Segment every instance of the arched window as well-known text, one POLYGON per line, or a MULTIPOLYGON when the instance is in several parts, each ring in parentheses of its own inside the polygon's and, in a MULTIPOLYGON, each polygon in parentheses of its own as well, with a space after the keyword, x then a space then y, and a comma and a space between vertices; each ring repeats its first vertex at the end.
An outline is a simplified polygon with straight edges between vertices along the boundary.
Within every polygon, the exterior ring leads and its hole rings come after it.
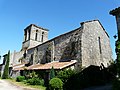
POLYGON ((35 41, 37 41, 38 34, 38 30, 36 30, 35 37, 35 41))
POLYGON ((27 39, 27 31, 24 32, 25 42, 27 39))
POLYGON ((41 42, 43 42, 43 40, 44 32, 42 32, 41 42))
POLYGON ((28 40, 30 40, 31 30, 29 28, 28 33, 29 33, 28 40))

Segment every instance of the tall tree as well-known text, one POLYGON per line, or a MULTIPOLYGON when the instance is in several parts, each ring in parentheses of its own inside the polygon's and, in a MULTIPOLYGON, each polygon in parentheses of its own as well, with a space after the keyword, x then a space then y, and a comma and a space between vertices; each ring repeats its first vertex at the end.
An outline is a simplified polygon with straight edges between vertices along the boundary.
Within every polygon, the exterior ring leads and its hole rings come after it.
POLYGON ((117 57, 116 62, 118 75, 120 76, 120 42, 119 38, 116 42, 116 53, 117 57))
POLYGON ((50 72, 50 79, 54 78, 55 77, 55 73, 53 65, 50 72))
POLYGON ((4 79, 10 78, 9 77, 9 67, 10 55, 10 51, 8 51, 8 53, 6 57, 5 56, 6 61, 4 71, 2 77, 4 79))

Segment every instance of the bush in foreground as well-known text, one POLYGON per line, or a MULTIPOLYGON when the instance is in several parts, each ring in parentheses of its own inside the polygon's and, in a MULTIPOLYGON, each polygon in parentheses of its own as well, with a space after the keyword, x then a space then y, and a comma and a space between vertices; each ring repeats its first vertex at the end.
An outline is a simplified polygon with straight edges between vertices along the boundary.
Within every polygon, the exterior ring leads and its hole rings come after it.
POLYGON ((17 82, 21 82, 26 79, 25 78, 24 76, 18 76, 16 79, 17 82))
POLYGON ((63 90, 63 81, 62 83, 61 79, 57 78, 52 78, 49 82, 49 86, 50 90, 63 90))
POLYGON ((33 79, 28 79, 26 82, 31 85, 42 85, 43 87, 44 83, 44 80, 43 79, 35 78, 31 78, 33 79))
POLYGON ((69 78, 76 73, 75 72, 75 71, 71 69, 64 69, 66 70, 62 70, 58 72, 57 71, 57 76, 55 76, 61 79, 63 83, 66 83, 69 78))

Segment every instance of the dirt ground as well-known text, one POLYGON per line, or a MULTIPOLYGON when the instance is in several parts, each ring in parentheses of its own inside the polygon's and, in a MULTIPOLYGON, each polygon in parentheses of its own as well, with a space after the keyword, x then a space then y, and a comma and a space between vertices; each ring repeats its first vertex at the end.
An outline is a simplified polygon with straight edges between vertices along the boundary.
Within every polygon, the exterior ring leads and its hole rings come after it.
POLYGON ((31 89, 20 87, 21 86, 16 86, 5 80, 0 80, 0 90, 34 90, 36 89, 31 89))

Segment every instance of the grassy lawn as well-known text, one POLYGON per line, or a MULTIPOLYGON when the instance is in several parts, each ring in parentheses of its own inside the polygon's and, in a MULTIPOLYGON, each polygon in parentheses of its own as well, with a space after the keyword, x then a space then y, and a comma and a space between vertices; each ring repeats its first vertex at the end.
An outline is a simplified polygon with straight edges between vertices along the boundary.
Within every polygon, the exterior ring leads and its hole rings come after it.
POLYGON ((32 88, 36 90, 46 90, 46 87, 37 85, 30 85, 26 84, 23 82, 17 82, 13 79, 8 79, 6 80, 13 84, 17 86, 18 86, 31 89, 32 88))

